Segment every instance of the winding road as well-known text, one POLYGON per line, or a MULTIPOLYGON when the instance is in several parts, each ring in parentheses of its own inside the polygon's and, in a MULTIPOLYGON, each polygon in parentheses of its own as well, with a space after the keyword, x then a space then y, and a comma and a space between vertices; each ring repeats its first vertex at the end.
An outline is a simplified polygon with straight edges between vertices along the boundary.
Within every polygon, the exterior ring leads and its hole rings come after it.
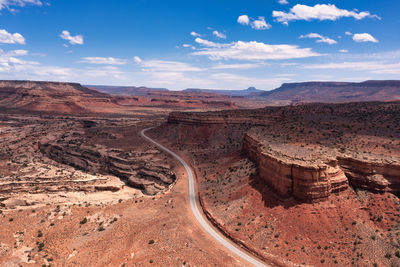
POLYGON ((238 256, 250 264, 257 266, 267 266, 256 258, 251 256, 234 245, 219 233, 212 228, 207 222, 201 214, 199 208, 197 199, 195 191, 195 185, 193 173, 191 169, 187 163, 178 155, 149 137, 145 135, 145 132, 152 128, 142 129, 141 134, 144 138, 152 143, 162 150, 170 154, 178 160, 184 167, 187 173, 188 177, 188 181, 189 189, 188 193, 190 205, 192 212, 194 216, 198 222, 206 232, 222 245, 234 254, 238 256))

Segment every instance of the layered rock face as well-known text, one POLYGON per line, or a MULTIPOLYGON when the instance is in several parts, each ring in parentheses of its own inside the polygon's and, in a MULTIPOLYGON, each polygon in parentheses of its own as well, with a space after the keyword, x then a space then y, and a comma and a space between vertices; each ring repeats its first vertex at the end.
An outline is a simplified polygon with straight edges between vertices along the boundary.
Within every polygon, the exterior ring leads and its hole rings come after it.
POLYGON ((260 177, 282 197, 288 197, 293 196, 299 200, 311 202, 320 201, 329 197, 332 192, 337 192, 346 189, 348 185, 348 181, 344 173, 334 160, 328 164, 320 161, 311 163, 305 161, 303 162, 271 150, 265 149, 262 143, 248 133, 244 135, 243 152, 252 160, 257 163, 260 177))
POLYGON ((379 192, 390 192, 396 194, 400 194, 400 164, 395 162, 384 162, 364 161, 357 159, 349 157, 338 157, 339 164, 344 171, 350 182, 354 186, 379 192))
MULTIPOLYGON (((169 114, 168 123, 177 132, 171 137, 179 140, 179 144, 202 147, 202 144, 210 145, 214 148, 220 148, 221 153, 231 153, 239 146, 248 157, 258 164, 259 176, 282 197, 293 196, 299 200, 312 202, 324 200, 333 193, 347 188, 348 184, 376 192, 399 192, 400 167, 400 102, 362 102, 358 103, 325 104, 321 103, 291 106, 271 107, 249 110, 235 110, 212 112, 174 112, 169 114)), ((165 132, 171 132, 169 127, 165 132)))
POLYGON ((263 140, 259 140, 254 136, 247 132, 244 137, 243 148, 243 152, 252 160, 258 164, 259 176, 281 196, 286 198, 293 196, 297 199, 309 202, 321 201, 328 198, 333 193, 346 189, 348 184, 360 188, 376 192, 390 192, 396 194, 400 193, 400 164, 397 162, 386 162, 370 160, 362 160, 347 156, 318 157, 318 159, 308 159, 300 160, 265 146, 263 140))
POLYGON ((73 144, 48 144, 39 144, 40 151, 48 157, 60 163, 68 165, 80 170, 95 174, 97 173, 113 175, 123 180, 129 185, 136 188, 142 189, 145 194, 153 195, 168 190, 169 186, 174 183, 176 178, 174 173, 171 171, 169 166, 165 166, 147 161, 142 160, 142 157, 151 156, 150 152, 146 155, 137 155, 134 153, 117 153, 120 151, 108 151, 104 149, 95 149, 83 146, 77 146, 73 144))

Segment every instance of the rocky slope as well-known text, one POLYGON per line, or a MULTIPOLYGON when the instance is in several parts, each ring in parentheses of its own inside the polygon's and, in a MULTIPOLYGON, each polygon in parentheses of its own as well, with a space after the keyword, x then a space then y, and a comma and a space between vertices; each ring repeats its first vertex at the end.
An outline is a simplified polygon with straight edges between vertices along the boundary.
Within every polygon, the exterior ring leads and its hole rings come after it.
POLYGON ((191 112, 182 113, 176 112, 171 113, 167 122, 180 131, 176 134, 182 142, 190 140, 209 143, 213 140, 223 140, 225 135, 224 149, 234 149, 238 145, 242 146, 242 151, 258 165, 258 176, 282 197, 286 198, 292 196, 302 201, 311 202, 326 200, 331 194, 344 190, 350 185, 376 192, 388 192, 399 194, 400 178, 400 129, 398 124, 400 113, 400 102, 384 103, 372 102, 366 103, 332 104, 316 104, 282 107, 271 107, 255 110, 239 110, 201 113, 191 112), (190 135, 197 138, 190 139, 190 135))
POLYGON ((0 81, 0 107, 11 109, 18 109, 28 111, 39 111, 63 113, 86 113, 91 112, 90 106, 97 106, 105 108, 115 107, 115 105, 109 95, 93 90, 84 87, 79 84, 73 83, 51 82, 16 81, 15 81, 0 81))
POLYGON ((130 198, 136 195, 155 195, 168 191, 175 182, 176 178, 169 160, 159 151, 146 144, 140 136, 139 130, 155 122, 154 117, 128 118, 78 118, 61 116, 25 115, 0 115, 0 205, 9 209, 34 205, 44 205, 49 202, 53 203, 83 201, 87 199, 114 200, 130 198))

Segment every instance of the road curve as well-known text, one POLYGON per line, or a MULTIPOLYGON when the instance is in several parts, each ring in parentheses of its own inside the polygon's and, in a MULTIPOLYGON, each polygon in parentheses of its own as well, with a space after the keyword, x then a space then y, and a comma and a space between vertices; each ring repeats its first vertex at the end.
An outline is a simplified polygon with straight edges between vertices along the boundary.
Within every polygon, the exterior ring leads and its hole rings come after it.
POLYGON ((162 150, 170 154, 178 160, 184 167, 188 175, 189 192, 188 192, 190 204, 191 209, 194 216, 198 222, 208 234, 234 254, 238 256, 249 263, 255 266, 267 266, 259 260, 242 251, 242 250, 235 246, 219 233, 216 231, 209 225, 201 214, 199 208, 197 201, 195 190, 195 186, 193 173, 191 169, 187 163, 178 155, 162 145, 158 143, 149 137, 145 135, 145 132, 152 128, 142 129, 141 134, 144 138, 152 143, 158 147, 162 150))

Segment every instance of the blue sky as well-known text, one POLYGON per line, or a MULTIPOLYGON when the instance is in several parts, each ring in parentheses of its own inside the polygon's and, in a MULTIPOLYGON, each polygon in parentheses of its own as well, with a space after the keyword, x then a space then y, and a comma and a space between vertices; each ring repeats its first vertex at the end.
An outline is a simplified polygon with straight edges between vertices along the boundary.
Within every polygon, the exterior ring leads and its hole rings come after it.
POLYGON ((379 1, 349 0, 314 1, 310 0, 205 0, 201 1, 99 0, 0 0, 0 79, 23 79, 79 82, 85 84, 129 85, 139 86, 162 87, 176 90, 187 88, 242 89, 252 86, 266 90, 274 89, 282 83, 316 80, 323 81, 361 81, 369 79, 397 79, 400 75, 400 0, 379 1))

